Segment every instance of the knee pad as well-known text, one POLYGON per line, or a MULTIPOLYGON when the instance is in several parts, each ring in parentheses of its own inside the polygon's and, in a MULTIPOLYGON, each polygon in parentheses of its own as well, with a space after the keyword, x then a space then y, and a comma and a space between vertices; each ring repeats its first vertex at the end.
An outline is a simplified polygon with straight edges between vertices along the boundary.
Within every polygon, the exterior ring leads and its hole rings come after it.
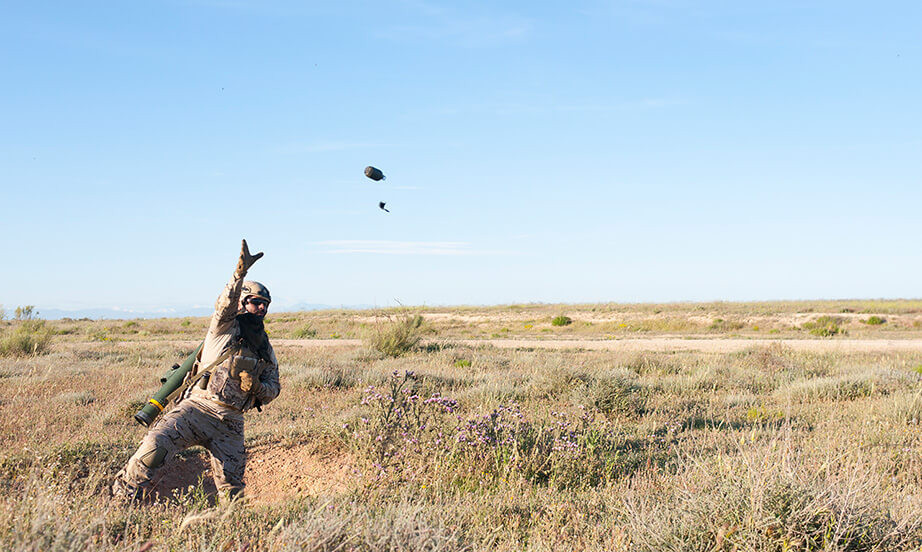
POLYGON ((166 448, 158 446, 140 457, 140 462, 148 468, 152 469, 160 467, 164 462, 167 452, 166 448))

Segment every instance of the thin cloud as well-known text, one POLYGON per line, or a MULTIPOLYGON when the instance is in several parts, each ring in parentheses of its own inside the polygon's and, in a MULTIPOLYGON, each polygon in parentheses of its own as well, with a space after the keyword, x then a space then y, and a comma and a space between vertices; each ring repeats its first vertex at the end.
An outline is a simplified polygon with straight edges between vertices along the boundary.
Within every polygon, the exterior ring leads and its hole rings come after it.
POLYGON ((317 245, 328 249, 324 252, 332 254, 369 254, 392 255, 445 256, 496 255, 515 255, 515 252, 472 249, 471 243, 465 242, 423 242, 379 240, 329 240, 325 241, 313 242, 317 245))
POLYGON ((445 256, 500 255, 509 256, 522 255, 520 251, 498 250, 483 250, 473 249, 471 244, 467 242, 423 242, 376 240, 328 240, 313 243, 318 246, 329 248, 324 252, 332 254, 369 254, 392 255, 445 256))
POLYGON ((311 214, 318 215, 347 215, 349 216, 354 215, 358 215, 363 213, 363 211, 355 209, 310 209, 306 211, 311 214))
POLYGON ((376 33, 381 38, 397 41, 412 40, 440 40, 471 48, 488 47, 507 42, 520 40, 530 35, 533 29, 532 21, 517 15, 492 13, 473 16, 429 2, 416 0, 402 2, 405 6, 417 12, 419 16, 426 19, 426 23, 422 25, 414 25, 392 26, 376 33))
POLYGON ((649 109, 658 109, 671 107, 688 104, 685 100, 669 98, 644 98, 639 100, 619 102, 608 104, 579 104, 563 105, 556 108, 562 111, 581 112, 602 112, 627 111, 649 109))
POLYGON ((530 103, 526 102, 502 102, 483 104, 475 104, 464 106, 440 106, 432 111, 444 115, 457 115, 465 113, 492 114, 503 116, 511 116, 527 114, 542 114, 560 112, 578 113, 582 112, 591 113, 603 113, 626 112, 659 109, 665 109, 689 104, 687 100, 676 98, 664 98, 653 97, 634 100, 615 101, 602 103, 547 103, 539 101, 530 103))
POLYGON ((431 26, 396 26, 384 31, 377 33, 377 37, 392 40, 444 40, 468 48, 478 48, 494 46, 506 42, 520 40, 529 35, 533 27, 529 22, 513 21, 506 22, 493 20, 489 18, 482 18, 463 21, 448 21, 431 26))
POLYGON ((394 255, 469 255, 474 253, 470 248, 470 244, 466 242, 420 242, 377 240, 331 240, 327 241, 314 242, 318 245, 328 247, 327 253, 342 254, 349 254, 362 253, 394 255))
POLYGON ((304 17, 311 16, 315 17, 326 14, 336 13, 338 7, 333 4, 329 5, 322 3, 306 3, 290 2, 283 0, 165 0, 175 4, 197 6, 203 8, 250 14, 254 15, 274 17, 304 17))
POLYGON ((328 141, 321 141, 309 143, 295 143, 284 145, 278 148, 281 153, 290 154, 313 153, 375 148, 391 147, 394 144, 354 141, 339 141, 332 140, 328 141))

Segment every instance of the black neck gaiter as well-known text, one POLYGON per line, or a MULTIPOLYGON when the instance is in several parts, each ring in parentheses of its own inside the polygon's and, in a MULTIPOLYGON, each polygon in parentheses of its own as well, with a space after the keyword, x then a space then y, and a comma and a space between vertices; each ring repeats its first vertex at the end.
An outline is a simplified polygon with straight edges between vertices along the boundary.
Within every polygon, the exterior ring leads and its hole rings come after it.
POLYGON ((263 318, 253 313, 243 313, 236 316, 241 333, 242 338, 250 349, 257 353, 262 357, 268 353, 268 337, 265 331, 263 318))

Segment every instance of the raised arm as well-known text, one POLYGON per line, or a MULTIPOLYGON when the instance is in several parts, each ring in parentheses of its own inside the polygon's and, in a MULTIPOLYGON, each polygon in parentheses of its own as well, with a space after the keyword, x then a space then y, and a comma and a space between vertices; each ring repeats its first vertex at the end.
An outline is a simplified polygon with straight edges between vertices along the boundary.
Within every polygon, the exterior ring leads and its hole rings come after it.
POLYGON ((248 270, 255 262, 263 256, 262 251, 251 256, 245 238, 242 242, 240 255, 232 278, 216 301, 215 309, 209 329, 209 333, 216 335, 224 333, 228 331, 237 314, 242 285, 248 270))

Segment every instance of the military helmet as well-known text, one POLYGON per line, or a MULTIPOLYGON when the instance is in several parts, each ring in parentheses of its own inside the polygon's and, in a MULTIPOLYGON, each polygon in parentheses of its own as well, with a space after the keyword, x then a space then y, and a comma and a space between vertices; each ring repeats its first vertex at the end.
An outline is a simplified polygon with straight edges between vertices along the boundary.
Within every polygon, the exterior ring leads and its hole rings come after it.
POLYGON ((254 281, 244 281, 241 293, 241 303, 245 304, 247 299, 251 297, 256 297, 264 300, 269 303, 271 303, 271 298, 269 290, 261 283, 254 281))

